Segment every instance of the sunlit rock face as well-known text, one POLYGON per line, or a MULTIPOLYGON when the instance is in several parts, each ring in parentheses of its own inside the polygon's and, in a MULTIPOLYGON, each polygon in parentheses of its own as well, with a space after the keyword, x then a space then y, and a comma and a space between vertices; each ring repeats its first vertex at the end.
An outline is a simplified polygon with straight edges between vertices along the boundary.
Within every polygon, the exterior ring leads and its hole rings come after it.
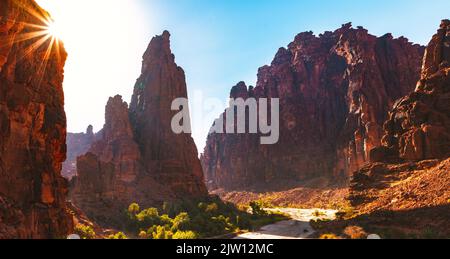
POLYGON ((256 187, 266 190, 276 188, 284 188, 287 184, 300 183, 308 179, 325 176, 336 180, 345 179, 353 172, 369 160, 370 151, 381 144, 383 133, 383 124, 390 110, 397 99, 413 91, 420 74, 420 69, 424 48, 411 43, 405 38, 394 39, 389 33, 381 37, 371 35, 361 27, 354 29, 350 23, 333 32, 327 32, 317 37, 311 32, 300 33, 288 47, 279 49, 271 65, 259 68, 257 86, 247 88, 243 82, 234 87, 230 97, 280 98, 280 141, 274 145, 260 145, 259 135, 240 134, 236 135, 222 134, 210 134, 202 159, 202 163, 209 188, 242 189, 249 189, 256 187))
POLYGON ((36 38, 36 31, 43 31, 31 25, 45 26, 44 22, 37 17, 48 17, 50 16, 33 1, 27 0, 1 0, 0 5, 0 238, 63 238, 72 230, 72 219, 65 211, 65 201, 67 190, 67 182, 61 175, 61 168, 66 156, 66 118, 64 110, 64 98, 62 86, 66 53, 60 43, 52 42, 51 37, 45 39, 45 32, 36 38))
POLYGON ((443 20, 438 31, 433 37, 426 50, 422 68, 421 78, 414 92, 399 100, 390 113, 387 121, 384 126, 385 132, 383 139, 383 147, 372 150, 372 162, 383 162, 391 160, 416 161, 427 159, 442 159, 450 156, 450 20, 443 20))
POLYGON ((175 98, 187 97, 185 78, 183 70, 175 64, 174 56, 170 49, 169 33, 165 31, 162 36, 153 38, 144 56, 142 74, 137 81, 130 106, 123 101, 121 95, 109 99, 105 112, 105 125, 86 155, 77 158, 77 175, 71 197, 75 204, 83 210, 88 216, 105 225, 120 225, 120 217, 132 202, 136 202, 145 207, 160 205, 165 201, 169 201, 203 197, 207 195, 202 170, 195 145, 190 135, 186 134, 177 135, 172 132, 171 125, 172 118, 175 114, 171 109, 172 102, 175 98))
POLYGON ((409 229, 422 231, 431 225, 439 236, 448 236, 450 221, 448 199, 450 195, 450 59, 450 20, 444 20, 428 45, 423 62, 421 77, 414 92, 397 101, 389 115, 384 126, 385 134, 382 140, 383 146, 373 149, 371 153, 371 162, 353 174, 350 189, 349 200, 359 213, 375 215, 378 210, 383 212, 379 214, 382 218, 387 211, 392 212, 388 217, 384 217, 381 221, 376 217, 371 216, 366 224, 379 226, 386 227, 394 226, 400 229, 405 229, 412 233, 409 229))

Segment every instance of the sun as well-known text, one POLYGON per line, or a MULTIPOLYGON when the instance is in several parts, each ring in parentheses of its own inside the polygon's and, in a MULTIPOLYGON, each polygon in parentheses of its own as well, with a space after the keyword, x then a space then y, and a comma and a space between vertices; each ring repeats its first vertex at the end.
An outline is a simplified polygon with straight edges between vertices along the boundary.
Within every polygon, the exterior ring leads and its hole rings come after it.
POLYGON ((126 99, 132 98, 128 87, 133 85, 141 68, 142 54, 147 47, 148 41, 153 33, 153 20, 148 17, 151 15, 142 13, 144 2, 152 1, 131 0, 35 0, 49 15, 51 22, 44 23, 45 36, 63 51, 67 52, 67 57, 64 68, 64 74, 65 108, 68 120, 68 130, 73 131, 84 130, 85 125, 92 124, 97 128, 104 124, 104 104, 102 100, 106 100, 110 96, 121 94, 126 99))
POLYGON ((47 26, 46 33, 50 36, 57 39, 61 39, 62 33, 61 27, 58 22, 54 21, 49 21, 47 24, 47 26))

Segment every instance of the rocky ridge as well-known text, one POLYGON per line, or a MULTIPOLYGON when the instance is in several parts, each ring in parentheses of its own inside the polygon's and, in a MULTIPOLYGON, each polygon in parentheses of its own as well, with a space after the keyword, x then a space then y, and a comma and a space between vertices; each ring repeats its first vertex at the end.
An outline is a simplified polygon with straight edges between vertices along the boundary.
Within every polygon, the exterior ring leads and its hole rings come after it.
POLYGON ((231 90, 230 98, 280 98, 280 141, 274 145, 260 145, 259 135, 243 134, 210 134, 201 159, 209 189, 223 188, 230 190, 245 190, 258 189, 266 191, 284 189, 294 183, 300 184, 309 179, 320 177, 330 177, 336 181, 345 182, 352 172, 369 162, 370 152, 373 148, 381 145, 383 134, 383 124, 396 100, 413 91, 419 77, 424 48, 411 43, 404 37, 394 39, 390 33, 380 37, 369 34, 363 27, 352 28, 351 24, 346 24, 333 32, 326 32, 316 37, 312 32, 300 33, 287 48, 280 48, 271 65, 260 68, 256 87, 248 87, 242 81, 231 90))

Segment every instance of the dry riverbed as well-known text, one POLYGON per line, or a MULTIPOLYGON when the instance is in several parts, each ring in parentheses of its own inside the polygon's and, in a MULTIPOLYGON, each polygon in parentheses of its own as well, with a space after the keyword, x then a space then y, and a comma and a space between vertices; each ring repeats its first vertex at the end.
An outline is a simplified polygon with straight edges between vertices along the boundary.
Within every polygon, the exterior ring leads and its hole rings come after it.
POLYGON ((311 209, 278 208, 280 209, 266 209, 269 211, 274 211, 281 212, 289 216, 292 220, 283 221, 263 227, 259 231, 253 232, 245 233, 238 236, 234 239, 306 239, 314 233, 314 229, 311 227, 310 222, 313 219, 334 219, 337 211, 333 210, 311 209))

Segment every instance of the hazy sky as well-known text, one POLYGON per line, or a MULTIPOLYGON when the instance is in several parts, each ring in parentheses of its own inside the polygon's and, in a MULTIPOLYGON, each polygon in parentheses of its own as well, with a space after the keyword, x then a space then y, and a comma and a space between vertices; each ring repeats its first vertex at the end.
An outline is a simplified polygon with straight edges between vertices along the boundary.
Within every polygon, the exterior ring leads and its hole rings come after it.
MULTIPOLYGON (((404 36, 416 43, 427 44, 443 18, 449 18, 450 0, 421 1, 417 0, 366 0, 362 1, 348 0, 213 0, 38 0, 55 18, 69 54, 65 75, 66 110, 68 118, 68 130, 72 132, 83 132, 89 124, 93 124, 96 131, 100 130, 104 122, 104 107, 109 96, 121 94, 126 101, 130 100, 135 80, 139 76, 142 56, 151 37, 167 29, 172 33, 172 48, 178 64, 183 67, 186 73, 189 92, 201 91, 205 97, 214 97, 226 100, 231 87, 241 80, 254 85, 258 68, 270 63, 278 48, 287 45, 299 32, 312 30, 317 34, 327 30, 333 30, 350 21, 355 26, 364 26, 371 33, 380 36, 390 31, 395 37, 404 36)), ((201 153, 209 128, 201 125, 194 125, 194 138, 201 153)))

